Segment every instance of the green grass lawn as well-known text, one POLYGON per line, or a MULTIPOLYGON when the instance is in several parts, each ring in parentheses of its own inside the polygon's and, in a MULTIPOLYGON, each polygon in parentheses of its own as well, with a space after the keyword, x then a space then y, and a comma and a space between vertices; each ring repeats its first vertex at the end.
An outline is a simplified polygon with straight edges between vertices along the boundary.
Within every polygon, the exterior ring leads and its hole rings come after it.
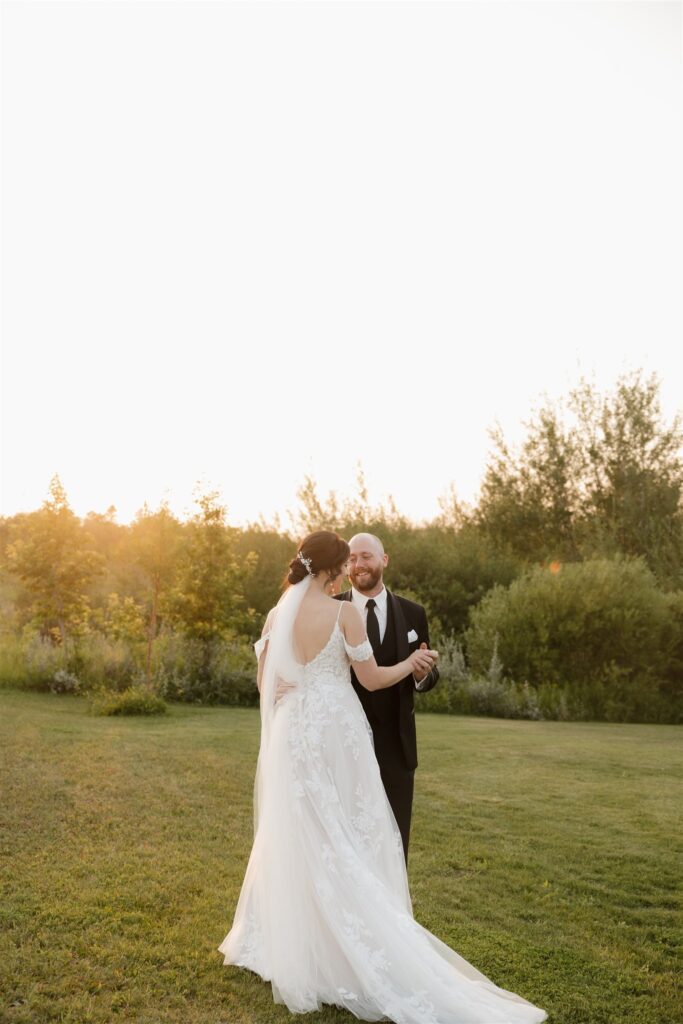
MULTIPOLYGON (((252 791, 259 734, 258 710, 173 706, 167 718, 93 718, 80 698, 1 690, 0 739, 2 754, 2 878, 1 1021, 15 1024, 129 1022, 137 1024, 268 1024, 293 1020, 286 1008, 273 1004, 270 986, 248 971, 224 966, 216 948, 230 927, 252 840, 252 791)), ((681 731, 672 726, 516 721, 420 714, 417 719, 419 750, 409 869, 415 917, 497 983, 548 1009, 550 1024, 669 1024, 682 1019, 675 998, 676 887, 679 870, 681 731)), ((302 1018, 314 1024, 355 1021, 350 1014, 331 1008, 302 1018)))

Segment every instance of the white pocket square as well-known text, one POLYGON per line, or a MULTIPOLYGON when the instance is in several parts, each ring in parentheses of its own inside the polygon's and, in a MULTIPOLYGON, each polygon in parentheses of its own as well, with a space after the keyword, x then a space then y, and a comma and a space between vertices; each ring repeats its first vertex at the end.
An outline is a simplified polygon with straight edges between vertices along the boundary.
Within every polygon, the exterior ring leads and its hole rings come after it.
POLYGON ((417 641, 418 637, 416 631, 413 629, 411 629, 408 634, 407 638, 408 642, 412 642, 417 641))

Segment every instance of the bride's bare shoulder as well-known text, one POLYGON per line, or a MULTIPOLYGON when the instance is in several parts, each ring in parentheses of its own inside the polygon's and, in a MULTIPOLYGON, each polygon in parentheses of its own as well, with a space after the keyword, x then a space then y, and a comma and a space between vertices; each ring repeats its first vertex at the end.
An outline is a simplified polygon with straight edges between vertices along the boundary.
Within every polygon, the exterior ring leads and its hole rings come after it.
POLYGON ((339 623, 343 630, 347 628, 357 629, 359 625, 363 629, 363 621, 360 612, 351 601, 341 601, 342 608, 339 611, 339 623))

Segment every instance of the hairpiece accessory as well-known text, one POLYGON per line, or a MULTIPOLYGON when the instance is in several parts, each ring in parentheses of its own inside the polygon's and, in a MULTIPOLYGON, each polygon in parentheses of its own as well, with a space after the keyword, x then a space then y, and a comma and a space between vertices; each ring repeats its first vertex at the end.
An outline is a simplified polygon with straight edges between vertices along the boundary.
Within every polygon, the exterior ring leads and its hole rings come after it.
POLYGON ((308 574, 313 575, 311 567, 312 563, 312 559, 308 558, 303 555, 302 551, 298 551, 297 557, 302 564, 304 565, 306 569, 308 574))

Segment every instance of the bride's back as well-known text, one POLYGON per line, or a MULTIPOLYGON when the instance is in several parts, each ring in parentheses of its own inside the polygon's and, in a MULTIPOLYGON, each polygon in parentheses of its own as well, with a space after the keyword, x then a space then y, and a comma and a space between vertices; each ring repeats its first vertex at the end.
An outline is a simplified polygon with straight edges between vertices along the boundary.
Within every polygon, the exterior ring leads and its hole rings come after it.
POLYGON ((293 628, 293 641, 294 655, 300 663, 305 664, 313 660, 328 644, 341 610, 342 603, 324 595, 315 595, 311 593, 304 598, 293 628))

